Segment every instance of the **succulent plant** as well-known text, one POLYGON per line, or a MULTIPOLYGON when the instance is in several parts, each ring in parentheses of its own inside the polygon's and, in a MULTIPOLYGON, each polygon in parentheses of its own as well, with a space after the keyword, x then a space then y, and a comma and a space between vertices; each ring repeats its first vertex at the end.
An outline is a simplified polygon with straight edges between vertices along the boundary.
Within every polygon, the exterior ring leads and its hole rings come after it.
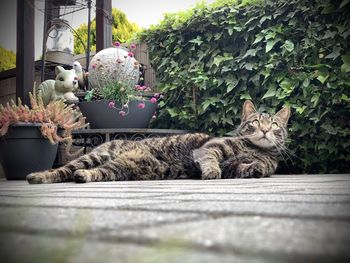
POLYGON ((53 144, 63 141, 71 142, 72 138, 72 131, 75 129, 86 127, 85 119, 80 112, 74 109, 74 105, 67 105, 62 100, 52 101, 46 106, 45 106, 41 97, 36 95, 35 90, 33 94, 29 92, 31 108, 23 104, 19 97, 17 105, 13 100, 4 106, 0 104, 0 136, 4 136, 7 133, 9 126, 19 123, 41 123, 41 134, 53 144), (58 130, 59 128, 63 129, 63 134, 58 135, 58 130))

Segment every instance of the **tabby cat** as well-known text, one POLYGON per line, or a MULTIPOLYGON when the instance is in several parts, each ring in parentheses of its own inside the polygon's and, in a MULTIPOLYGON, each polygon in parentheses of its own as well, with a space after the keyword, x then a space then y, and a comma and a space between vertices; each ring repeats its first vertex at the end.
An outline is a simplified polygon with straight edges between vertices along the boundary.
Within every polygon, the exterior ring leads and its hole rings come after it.
POLYGON ((242 122, 237 131, 237 135, 232 137, 215 138, 201 133, 178 135, 160 138, 150 138, 139 141, 116 140, 104 143, 89 153, 57 169, 29 174, 27 178, 29 183, 54 183, 72 181, 79 183, 102 181, 137 180, 145 180, 198 178, 207 179, 234 178, 257 178, 270 176, 277 169, 277 158, 283 149, 287 134, 286 126, 290 115, 290 109, 286 106, 272 116, 265 113, 258 113, 251 101, 246 101, 243 106, 242 122))

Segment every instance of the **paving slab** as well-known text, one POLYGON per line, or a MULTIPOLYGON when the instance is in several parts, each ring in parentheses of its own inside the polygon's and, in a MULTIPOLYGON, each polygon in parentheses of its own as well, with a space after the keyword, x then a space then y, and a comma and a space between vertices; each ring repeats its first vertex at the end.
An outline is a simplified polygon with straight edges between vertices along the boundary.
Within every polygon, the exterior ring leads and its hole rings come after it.
POLYGON ((350 175, 276 175, 270 178, 257 179, 197 180, 111 182, 81 184, 69 183, 42 185, 30 185, 24 181, 12 181, 0 180, 0 260, 4 262, 182 262, 350 262, 350 175))

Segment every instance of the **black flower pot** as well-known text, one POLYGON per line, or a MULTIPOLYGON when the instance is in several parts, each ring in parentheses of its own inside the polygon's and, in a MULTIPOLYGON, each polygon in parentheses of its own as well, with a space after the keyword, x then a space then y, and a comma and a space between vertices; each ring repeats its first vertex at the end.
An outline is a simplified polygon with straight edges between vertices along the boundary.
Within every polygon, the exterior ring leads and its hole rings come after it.
POLYGON ((58 144, 52 145, 49 141, 41 135, 40 124, 18 124, 9 127, 9 129, 5 136, 0 137, 0 160, 7 179, 10 180, 25 179, 28 173, 46 170, 52 168, 57 152, 58 144))
POLYGON ((144 101, 146 107, 142 108, 139 108, 138 105, 141 101, 131 101, 128 106, 129 106, 129 113, 125 116, 120 116, 119 112, 120 112, 121 105, 115 104, 116 109, 109 107, 109 101, 103 100, 97 100, 95 101, 87 101, 79 103, 79 108, 90 124, 90 127, 94 129, 121 128, 148 128, 149 123, 153 115, 157 108, 157 103, 153 103, 149 101, 144 101))

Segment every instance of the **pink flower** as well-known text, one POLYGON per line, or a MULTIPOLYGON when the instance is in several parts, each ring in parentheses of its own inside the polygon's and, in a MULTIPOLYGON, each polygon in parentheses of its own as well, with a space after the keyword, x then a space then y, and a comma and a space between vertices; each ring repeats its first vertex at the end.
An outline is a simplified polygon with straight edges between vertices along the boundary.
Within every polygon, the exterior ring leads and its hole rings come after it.
POLYGON ((145 108, 145 104, 146 103, 142 102, 138 104, 138 108, 142 109, 145 108))
MULTIPOLYGON (((140 90, 141 86, 139 85, 135 85, 135 90, 140 90)), ((141 90, 142 90, 142 89, 141 88, 141 90)))
POLYGON ((121 43, 117 41, 118 42, 114 42, 113 44, 115 47, 119 47, 121 44, 121 43))
POLYGON ((128 56, 130 57, 134 57, 134 53, 132 52, 128 52, 128 56))
POLYGON ((111 101, 110 101, 108 105, 110 109, 111 108, 115 108, 115 102, 111 101))
POLYGON ((157 98, 153 97, 150 99, 151 104, 152 103, 156 103, 157 102, 157 98))
POLYGON ((157 98, 161 95, 159 93, 155 93, 154 96, 155 97, 157 98))
POLYGON ((96 69, 96 66, 98 65, 94 64, 92 66, 93 69, 96 69))
POLYGON ((120 64, 120 63, 124 62, 119 58, 115 61, 120 64))
POLYGON ((130 47, 132 49, 136 49, 136 45, 135 44, 131 44, 130 47))
POLYGON ((126 112, 124 111, 119 111, 119 115, 122 117, 126 116, 126 112))

